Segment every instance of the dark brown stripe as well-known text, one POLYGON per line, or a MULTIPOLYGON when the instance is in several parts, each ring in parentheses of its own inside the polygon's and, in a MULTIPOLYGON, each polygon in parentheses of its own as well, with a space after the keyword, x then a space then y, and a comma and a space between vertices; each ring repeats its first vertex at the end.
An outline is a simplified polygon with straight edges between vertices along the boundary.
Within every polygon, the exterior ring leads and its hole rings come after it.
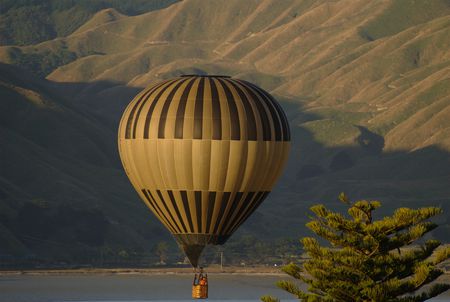
POLYGON ((173 82, 168 84, 164 87, 161 90, 157 95, 153 101, 147 113, 145 121, 144 134, 144 139, 148 139, 149 137, 149 127, 152 115, 156 105, 164 92, 173 84, 173 82))
POLYGON ((238 112, 236 104, 232 94, 230 90, 222 79, 218 78, 218 80, 221 84, 224 90, 226 97, 229 109, 230 115, 230 119, 231 135, 230 139, 233 140, 240 140, 240 124, 238 112))
POLYGON ((277 112, 270 100, 266 98, 266 96, 259 91, 258 92, 259 96, 264 100, 270 112, 274 127, 275 133, 275 141, 281 141, 282 139, 282 135, 283 135, 281 122, 277 112))
POLYGON ((189 79, 181 79, 183 80, 178 80, 178 82, 172 91, 170 92, 165 101, 163 107, 161 111, 159 124, 158 131, 158 138, 165 138, 165 127, 167 118, 167 114, 171 103, 172 103, 174 95, 175 95, 181 85, 189 79))
MULTIPOLYGON (((168 224, 172 227, 174 233, 175 232, 180 228, 178 228, 170 213, 167 208, 166 206, 166 209, 167 213, 168 213, 172 220, 172 223, 169 219, 164 213, 161 208, 160 208, 156 199, 152 194, 150 190, 147 190, 148 195, 150 196, 153 201, 155 205, 159 210, 163 218, 164 217, 166 219, 168 224)), ((164 202, 163 205, 165 206, 164 202)), ((161 199, 161 196, 160 197, 161 199)))
POLYGON ((256 197, 253 202, 252 202, 250 207, 247 208, 245 213, 239 221, 233 228, 229 234, 233 233, 236 229, 246 221, 249 217, 259 206, 265 199, 270 192, 258 192, 256 197))
POLYGON ((187 193, 186 191, 180 191, 181 196, 184 208, 188 221, 190 229, 190 233, 191 231, 193 234, 194 230, 193 225, 192 218, 189 205, 187 193))
POLYGON ((252 85, 256 88, 267 97, 268 100, 270 100, 276 109, 280 118, 282 124, 283 136, 283 141, 289 141, 290 139, 290 130, 287 118, 284 111, 281 106, 274 98, 272 98, 274 97, 264 90, 254 85, 252 85))
POLYGON ((180 102, 177 111, 175 125, 175 138, 182 139, 183 137, 183 132, 185 113, 188 95, 195 81, 194 77, 186 86, 180 99, 180 102))
POLYGON ((148 203, 149 206, 150 204, 150 207, 159 217, 165 221, 164 217, 161 214, 156 208, 154 204, 152 199, 150 199, 150 197, 147 193, 145 189, 141 189, 141 191, 144 195, 148 203))
POLYGON ((161 210, 157 203, 154 199, 150 192, 150 191, 144 189, 140 190, 142 191, 146 198, 155 210, 156 212, 164 221, 171 229, 172 233, 173 232, 176 230, 173 225, 172 225, 168 219, 161 210))
POLYGON ((194 110, 194 129, 193 133, 194 139, 202 139, 203 116, 203 112, 204 92, 204 85, 205 79, 203 76, 200 80, 199 86, 198 86, 196 98, 194 110))
POLYGON ((217 218, 216 223, 214 227, 214 232, 212 233, 217 233, 219 227, 223 218, 231 193, 232 192, 223 192, 223 196, 222 197, 220 210, 217 218))
POLYGON ((136 117, 133 124, 133 131, 132 138, 134 139, 136 138, 137 126, 140 114, 143 108, 147 101, 152 95, 155 91, 163 85, 169 82, 170 81, 163 81, 163 82, 157 85, 153 88, 151 90, 147 95, 143 101, 140 105, 138 110, 136 114, 136 117))
POLYGON ((211 191, 209 192, 208 201, 208 208, 206 232, 209 233, 210 231, 211 223, 213 212, 215 205, 216 192, 211 191))
POLYGON ((199 231, 200 232, 202 232, 202 209, 201 205, 202 201, 202 196, 201 191, 196 191, 194 192, 195 196, 195 200, 197 217, 197 223, 199 231))
MULTIPOLYGON (((165 83, 158 84, 160 85, 155 86, 148 91, 142 94, 138 101, 134 104, 132 109, 131 110, 127 120, 125 135, 125 139, 129 139, 132 137, 131 134, 132 127, 131 126, 134 118, 134 114, 137 108, 141 109, 145 101, 143 103, 144 98, 147 99, 147 96, 162 85, 165 83)), ((135 123, 136 125, 137 121, 139 114, 140 110, 139 109, 136 115, 135 123)))
POLYGON ((221 140, 222 138, 222 123, 221 112, 220 101, 217 89, 215 82, 212 78, 209 78, 210 86, 211 86, 212 110, 212 116, 213 120, 212 121, 213 128, 212 139, 215 140, 221 140))
POLYGON ((144 93, 134 105, 129 114, 126 126, 125 135, 125 139, 130 139, 131 137, 131 126, 134 116, 134 114, 138 106, 142 100, 147 94, 148 93, 144 93))
POLYGON ((283 127, 283 141, 289 141, 291 140, 290 133, 290 129, 287 117, 284 111, 281 106, 274 98, 269 95, 270 97, 270 98, 277 108, 283 127))
POLYGON ((182 228, 186 234, 188 232, 186 227, 182 218, 182 216, 175 200, 175 198, 172 191, 171 190, 167 190, 167 192, 168 194, 174 209, 175 209, 176 214, 178 218, 182 228))
POLYGON ((255 116, 251 105, 246 95, 236 83, 234 80, 231 80, 227 79, 227 82, 231 84, 234 87, 242 101, 245 110, 247 123, 247 139, 251 141, 253 141, 257 140, 257 130, 255 116))
POLYGON ((241 199, 242 199, 243 193, 244 192, 236 192, 235 196, 232 201, 231 204, 231 206, 223 222, 223 227, 221 230, 221 234, 227 234, 224 232, 228 229, 232 218, 236 212, 237 206, 238 206, 241 199))
POLYGON ((172 220, 173 223, 176 228, 176 231, 177 229, 179 233, 183 233, 182 232, 180 228, 176 222, 176 221, 168 208, 165 202, 160 190, 156 190, 157 193, 161 201, 161 203, 164 207, 166 211, 169 215, 172 220))
POLYGON ((251 83, 246 81, 242 81, 257 91, 258 93, 265 102, 271 113, 275 128, 275 141, 290 140, 288 139, 284 139, 284 135, 288 136, 286 132, 289 128, 284 114, 278 104, 271 95, 259 87, 251 83))
POLYGON ((249 217, 252 212, 252 210, 256 205, 261 198, 263 196, 264 192, 257 192, 255 197, 254 198, 246 207, 243 211, 243 213, 240 217, 237 222, 232 228, 230 232, 227 234, 232 234, 238 227, 240 225, 249 217))
POLYGON ((265 109, 260 99, 253 90, 240 80, 236 80, 240 83, 246 88, 246 90, 250 95, 254 102, 256 106, 261 120, 263 131, 263 139, 264 141, 268 141, 272 140, 271 128, 269 118, 265 109))
POLYGON ((251 203, 252 200, 255 195, 255 192, 248 192, 241 206, 236 212, 236 214, 232 220, 232 221, 227 227, 224 232, 224 234, 229 234, 229 231, 234 227, 238 220, 238 218, 244 215, 240 215, 244 212, 250 207, 251 203))

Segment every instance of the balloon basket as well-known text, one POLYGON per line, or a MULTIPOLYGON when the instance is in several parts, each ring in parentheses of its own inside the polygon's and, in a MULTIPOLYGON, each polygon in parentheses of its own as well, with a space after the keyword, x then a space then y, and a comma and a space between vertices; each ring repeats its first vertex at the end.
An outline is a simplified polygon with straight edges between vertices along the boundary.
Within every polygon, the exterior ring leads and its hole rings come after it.
POLYGON ((208 285, 193 285, 192 288, 192 298, 195 299, 207 299, 208 297, 208 285))
POLYGON ((192 287, 192 298, 195 299, 207 299, 208 297, 208 283, 207 274, 199 273, 200 274, 195 273, 194 279, 192 287))

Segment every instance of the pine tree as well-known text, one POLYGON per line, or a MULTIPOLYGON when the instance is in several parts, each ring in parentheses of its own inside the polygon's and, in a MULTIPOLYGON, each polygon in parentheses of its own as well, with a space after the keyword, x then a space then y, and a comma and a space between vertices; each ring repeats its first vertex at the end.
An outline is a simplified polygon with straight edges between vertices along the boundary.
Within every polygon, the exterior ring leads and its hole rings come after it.
MULTIPOLYGON (((428 219, 443 212, 440 208, 432 207, 416 209, 398 208, 392 216, 374 221, 373 212, 380 207, 380 202, 363 200, 351 203, 342 192, 339 199, 347 204, 349 217, 329 210, 323 205, 315 205, 311 209, 316 216, 307 225, 315 234, 329 241, 331 247, 321 246, 316 238, 303 238, 301 241, 309 259, 305 261, 301 267, 292 263, 283 268, 284 272, 308 285, 308 292, 302 290, 292 281, 279 281, 277 285, 295 296, 301 301, 315 302, 324 301, 362 301, 366 302, 403 301, 424 301, 442 293, 450 288, 449 284, 436 283, 425 289, 421 288, 435 280, 444 272, 435 266, 450 258, 450 248, 438 248, 440 242, 436 240, 428 240, 418 247, 404 248, 413 243, 438 226, 428 219)), ((279 301, 272 297, 267 296, 260 298, 266 302, 279 301)))

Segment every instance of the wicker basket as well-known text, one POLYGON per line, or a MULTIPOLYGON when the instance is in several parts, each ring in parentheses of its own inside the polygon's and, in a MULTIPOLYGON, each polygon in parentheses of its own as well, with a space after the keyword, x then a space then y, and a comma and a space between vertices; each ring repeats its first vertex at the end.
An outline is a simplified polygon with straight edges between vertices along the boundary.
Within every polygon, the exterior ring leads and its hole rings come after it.
POLYGON ((193 285, 192 288, 192 298, 195 299, 207 299, 208 297, 208 285, 201 285, 197 284, 199 285, 193 285))

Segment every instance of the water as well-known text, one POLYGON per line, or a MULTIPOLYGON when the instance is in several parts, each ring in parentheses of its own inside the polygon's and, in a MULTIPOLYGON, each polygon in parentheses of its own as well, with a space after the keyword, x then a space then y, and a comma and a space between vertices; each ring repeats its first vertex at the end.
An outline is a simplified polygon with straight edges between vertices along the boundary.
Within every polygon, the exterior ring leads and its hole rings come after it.
MULTIPOLYGON (((0 302, 62 302, 69 301, 98 302, 141 302, 148 301, 175 302, 190 301, 192 276, 188 275, 77 275, 46 276, 42 275, 36 276, 22 275, 15 276, 0 276, 0 302)), ((287 293, 277 288, 274 283, 286 276, 235 275, 229 274, 209 274, 209 299, 215 302, 224 301, 240 301, 244 302, 257 301, 263 295, 272 295, 280 298, 284 301, 296 301, 287 293)), ((450 301, 450 296, 446 298, 433 299, 432 302, 450 301)))
MULTIPOLYGON (((0 276, 0 302, 25 302, 84 301, 112 301, 116 302, 133 301, 190 301, 192 280, 193 276, 189 275, 83 275, 39 276, 22 275, 18 276, 0 276)), ((209 274, 209 300, 258 301, 260 296, 268 294, 273 295, 286 299, 292 299, 288 294, 278 289, 274 284, 281 277, 275 276, 253 276, 231 275, 219 275, 209 274)))

